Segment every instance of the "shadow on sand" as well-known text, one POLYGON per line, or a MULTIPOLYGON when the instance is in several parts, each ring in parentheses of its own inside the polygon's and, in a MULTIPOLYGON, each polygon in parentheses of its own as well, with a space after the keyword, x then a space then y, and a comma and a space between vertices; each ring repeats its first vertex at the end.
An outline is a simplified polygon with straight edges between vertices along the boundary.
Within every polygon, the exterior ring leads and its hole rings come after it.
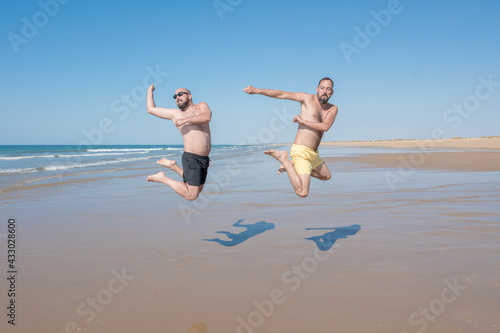
POLYGON ((231 247, 239 244, 247 240, 251 237, 255 236, 264 232, 267 230, 271 230, 275 228, 275 224, 262 221, 260 221, 253 224, 240 224, 244 220, 242 219, 232 225, 235 227, 243 227, 247 229, 237 234, 226 231, 217 231, 217 233, 224 234, 231 240, 222 240, 218 238, 210 239, 202 239, 205 241, 211 241, 216 242, 222 245, 227 247, 231 247))
POLYGON ((316 236, 310 237, 305 239, 314 241, 316 244, 319 250, 323 251, 327 251, 331 249, 335 242, 339 239, 344 239, 354 235, 361 229, 361 226, 357 224, 352 224, 354 225, 344 227, 332 228, 307 228, 304 230, 333 230, 335 231, 328 232, 320 236, 316 236))

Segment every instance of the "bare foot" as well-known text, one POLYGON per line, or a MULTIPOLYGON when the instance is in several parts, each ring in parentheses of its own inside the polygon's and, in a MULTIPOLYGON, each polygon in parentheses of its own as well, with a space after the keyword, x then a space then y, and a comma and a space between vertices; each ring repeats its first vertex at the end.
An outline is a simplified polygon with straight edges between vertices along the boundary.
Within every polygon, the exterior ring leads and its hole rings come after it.
POLYGON ((264 153, 273 157, 279 161, 283 163, 283 161, 287 161, 288 159, 288 153, 285 151, 267 150, 269 151, 265 151, 264 153))
POLYGON ((147 177, 147 181, 158 182, 162 182, 162 180, 166 178, 164 172, 159 172, 159 173, 147 177))
POLYGON ((157 163, 168 168, 172 169, 176 164, 175 160, 169 160, 165 158, 158 160, 157 163))

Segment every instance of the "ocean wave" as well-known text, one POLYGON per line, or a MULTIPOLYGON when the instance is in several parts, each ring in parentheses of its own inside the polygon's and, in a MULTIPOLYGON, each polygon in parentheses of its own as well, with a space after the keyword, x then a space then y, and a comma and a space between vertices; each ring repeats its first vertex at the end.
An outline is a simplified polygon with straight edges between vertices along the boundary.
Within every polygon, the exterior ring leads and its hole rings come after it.
POLYGON ((70 169, 79 168, 98 166, 128 162, 142 161, 147 160, 152 158, 150 157, 141 157, 139 158, 125 158, 110 160, 88 163, 80 163, 54 165, 37 168, 38 171, 57 171, 70 169))
POLYGON ((149 153, 153 151, 170 150, 181 150, 184 148, 149 148, 145 149, 89 149, 85 151, 89 153, 73 154, 61 154, 39 155, 10 156, 0 156, 0 161, 13 161, 26 159, 43 158, 62 158, 85 157, 114 156, 121 155, 141 154, 145 154, 149 153))
POLYGON ((101 153, 81 154, 60 155, 57 155, 57 157, 65 158, 76 157, 88 157, 107 156, 125 155, 136 154, 140 154, 147 153, 150 151, 139 151, 135 152, 117 152, 115 153, 111 152, 101 153))
POLYGON ((18 168, 16 169, 0 169, 0 175, 1 175, 22 174, 38 172, 36 168, 18 168))
POLYGON ((27 159, 36 158, 53 158, 58 156, 56 155, 28 155, 24 156, 2 156, 0 157, 0 161, 2 160, 6 161, 15 160, 27 159))
POLYGON ((235 150, 240 148, 236 146, 223 146, 221 147, 214 147, 214 150, 224 151, 231 150, 235 150))
POLYGON ((161 150, 179 150, 183 148, 116 148, 114 149, 86 149, 87 152, 145 152, 161 150))

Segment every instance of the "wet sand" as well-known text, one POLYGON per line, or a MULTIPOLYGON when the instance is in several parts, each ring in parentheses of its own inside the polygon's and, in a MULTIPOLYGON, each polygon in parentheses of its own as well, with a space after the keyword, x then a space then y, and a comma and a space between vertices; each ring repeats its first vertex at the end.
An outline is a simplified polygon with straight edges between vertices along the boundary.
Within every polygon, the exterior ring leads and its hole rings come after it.
MULTIPOLYGON (((314 332, 498 332, 500 328, 500 242, 500 178, 497 152, 447 149, 426 153, 419 148, 369 148, 357 147, 323 146, 319 149, 334 177, 328 182, 312 180, 310 196, 302 200, 293 194, 286 175, 276 176, 278 163, 258 150, 252 163, 238 164, 231 158, 213 160, 204 196, 193 202, 183 201, 166 187, 145 182, 145 177, 157 168, 143 170, 140 177, 104 178, 91 182, 33 187, 10 196, 0 207, 2 215, 16 217, 19 238, 17 316, 16 328, 1 322, 2 332, 204 332, 314 332), (401 158, 410 161, 416 162, 400 169, 401 158), (244 241, 234 236, 248 230, 244 241), (425 157, 422 163, 416 163, 418 155, 425 157), (205 239, 220 239, 225 245, 205 239)), ((0 282, 1 304, 6 304, 7 282, 0 282)))
POLYGON ((478 172, 485 171, 500 171, 500 152, 494 152, 490 151, 486 152, 472 151, 474 152, 442 152, 417 150, 413 152, 397 152, 370 154, 361 154, 347 157, 343 156, 325 158, 326 163, 347 162, 352 162, 365 167, 394 168, 398 168, 408 170, 419 168, 431 170, 464 171, 478 172))

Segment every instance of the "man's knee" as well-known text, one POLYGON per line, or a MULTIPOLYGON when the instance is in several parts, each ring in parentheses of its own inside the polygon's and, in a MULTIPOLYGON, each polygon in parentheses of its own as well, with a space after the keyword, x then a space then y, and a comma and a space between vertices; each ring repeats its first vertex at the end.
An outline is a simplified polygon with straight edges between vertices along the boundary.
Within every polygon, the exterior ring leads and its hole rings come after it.
POLYGON ((328 175, 322 176, 321 180, 327 181, 327 180, 331 179, 331 173, 326 174, 328 175))
POLYGON ((187 200, 192 201, 196 200, 198 198, 199 194, 198 192, 190 192, 192 193, 188 193, 186 197, 187 200))
POLYGON ((296 193, 299 197, 304 198, 308 196, 309 192, 307 189, 302 189, 300 190, 296 190, 296 193))

